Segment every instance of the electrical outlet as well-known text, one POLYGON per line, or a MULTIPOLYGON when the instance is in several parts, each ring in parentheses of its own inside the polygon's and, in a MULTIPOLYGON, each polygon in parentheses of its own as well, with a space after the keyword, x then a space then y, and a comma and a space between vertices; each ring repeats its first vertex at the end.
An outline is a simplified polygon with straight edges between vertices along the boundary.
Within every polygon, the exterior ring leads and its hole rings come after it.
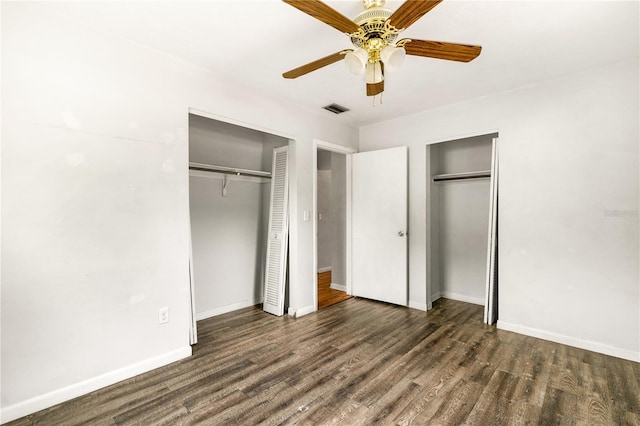
POLYGON ((169 321, 169 309, 168 307, 164 307, 159 309, 158 314, 158 323, 161 324, 168 323, 169 321))

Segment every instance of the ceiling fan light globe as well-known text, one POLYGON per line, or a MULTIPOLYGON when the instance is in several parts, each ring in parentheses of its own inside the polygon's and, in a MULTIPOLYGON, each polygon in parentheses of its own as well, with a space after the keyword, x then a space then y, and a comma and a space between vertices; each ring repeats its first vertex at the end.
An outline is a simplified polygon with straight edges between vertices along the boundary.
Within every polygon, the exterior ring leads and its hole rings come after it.
POLYGON ((367 84, 374 84, 382 82, 384 78, 380 61, 373 63, 368 62, 366 66, 365 76, 365 80, 367 84))
POLYGON ((365 71, 365 67, 367 63, 368 57, 368 53, 363 49, 357 49, 356 51, 347 53, 344 60, 346 65, 350 72, 356 75, 360 75, 365 71))
POLYGON ((380 53, 380 57, 385 66, 385 70, 389 71, 393 71, 399 69, 402 65, 404 61, 406 56, 406 52, 404 48, 400 47, 396 47, 388 45, 381 49, 380 53))

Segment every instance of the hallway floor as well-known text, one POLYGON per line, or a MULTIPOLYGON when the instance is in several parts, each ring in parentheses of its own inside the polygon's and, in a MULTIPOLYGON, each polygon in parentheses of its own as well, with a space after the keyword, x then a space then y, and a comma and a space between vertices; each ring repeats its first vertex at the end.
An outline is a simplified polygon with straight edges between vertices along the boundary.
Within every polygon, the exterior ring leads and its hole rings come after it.
POLYGON ((332 283, 331 271, 318 273, 318 309, 322 309, 348 299, 352 297, 348 295, 343 291, 330 288, 331 281, 332 283))

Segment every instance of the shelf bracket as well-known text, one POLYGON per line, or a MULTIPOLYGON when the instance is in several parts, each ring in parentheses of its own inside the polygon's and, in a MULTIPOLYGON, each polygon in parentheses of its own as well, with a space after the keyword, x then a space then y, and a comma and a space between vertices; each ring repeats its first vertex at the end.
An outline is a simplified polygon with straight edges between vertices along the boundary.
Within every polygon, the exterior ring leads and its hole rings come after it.
POLYGON ((222 196, 225 197, 227 196, 228 190, 228 186, 230 182, 230 181, 227 174, 225 174, 223 179, 222 196))

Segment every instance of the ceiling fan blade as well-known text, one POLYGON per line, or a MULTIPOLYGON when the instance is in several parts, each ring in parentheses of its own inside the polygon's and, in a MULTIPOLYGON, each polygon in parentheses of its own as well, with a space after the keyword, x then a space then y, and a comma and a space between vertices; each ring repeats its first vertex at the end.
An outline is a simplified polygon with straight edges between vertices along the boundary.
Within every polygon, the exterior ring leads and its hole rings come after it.
POLYGON ((384 90, 384 79, 382 82, 376 83, 371 84, 369 83, 366 84, 366 90, 367 96, 375 96, 383 92, 384 90))
POLYGON ((315 18, 345 33, 352 33, 358 31, 360 27, 350 19, 321 1, 317 0, 282 0, 286 3, 315 18))
POLYGON ((467 45, 452 43, 431 41, 419 40, 410 39, 412 40, 404 45, 405 52, 410 55, 427 57, 464 62, 469 62, 479 56, 482 46, 467 45))
POLYGON ((333 54, 317 60, 304 65, 286 72, 283 75, 283 77, 289 79, 293 79, 301 76, 336 62, 344 58, 345 54, 353 50, 344 50, 333 54))
POLYGON ((393 13, 389 19, 390 24, 394 26, 397 30, 402 30, 407 28, 427 13, 441 2, 443 0, 407 0, 393 13))

